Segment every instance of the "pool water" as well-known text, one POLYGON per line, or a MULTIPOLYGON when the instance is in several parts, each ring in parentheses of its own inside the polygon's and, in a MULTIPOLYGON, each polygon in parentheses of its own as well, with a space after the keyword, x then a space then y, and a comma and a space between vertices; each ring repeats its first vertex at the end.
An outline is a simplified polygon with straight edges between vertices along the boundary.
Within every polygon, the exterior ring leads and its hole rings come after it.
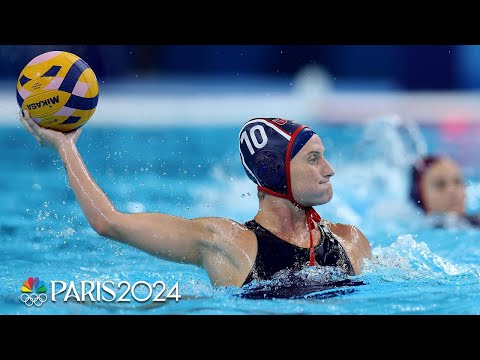
MULTIPOLYGON (((442 126, 425 126, 418 128, 417 138, 394 126, 314 123, 310 126, 320 135, 326 148, 326 156, 336 171, 332 181, 334 196, 331 202, 315 209, 329 221, 354 224, 366 235, 372 246, 374 258, 365 262, 363 273, 331 288, 314 287, 315 282, 328 276, 320 269, 309 269, 294 275, 304 280, 303 292, 291 297, 247 298, 236 288, 213 288, 203 270, 193 266, 163 261, 132 248, 101 237, 90 228, 68 185, 62 163, 54 152, 43 148, 20 126, 4 127, 0 133, 1 160, 0 205, 0 314, 321 314, 480 314, 480 229, 464 227, 433 229, 426 226, 419 211, 407 202, 407 164, 419 151, 441 151, 458 158, 465 171, 469 212, 480 212, 480 160, 476 155, 480 130, 478 126, 468 125, 447 131, 442 126), (49 299, 40 306, 27 306, 20 299, 22 285, 30 277, 36 277, 46 285, 49 299), (137 283, 135 290, 127 293, 124 301, 107 301, 115 298, 103 286, 114 288, 117 295, 137 283), (93 299, 87 296, 80 302, 82 286, 95 288, 93 299), (58 292, 55 303, 49 294, 53 285, 58 292), (98 302, 96 290, 105 298, 98 302), (157 294, 163 301, 152 301, 157 294)), ((244 222, 253 218, 257 210, 256 188, 243 171, 239 159, 237 139, 239 126, 153 128, 149 129, 85 127, 78 143, 78 148, 93 177, 119 210, 126 212, 162 212, 184 217, 221 216, 244 222)), ((263 288, 275 287, 274 281, 263 288)))

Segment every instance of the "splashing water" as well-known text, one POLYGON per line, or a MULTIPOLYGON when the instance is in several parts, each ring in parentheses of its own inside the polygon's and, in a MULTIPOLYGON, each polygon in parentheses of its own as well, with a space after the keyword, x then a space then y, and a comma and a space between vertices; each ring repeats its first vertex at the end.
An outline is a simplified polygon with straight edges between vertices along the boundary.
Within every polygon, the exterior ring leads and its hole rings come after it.
MULTIPOLYGON (((416 146, 401 138, 409 135, 407 128, 395 134, 399 125, 392 121, 383 128, 353 126, 347 130, 337 125, 313 124, 312 129, 320 128, 323 143, 329 144, 327 155, 337 173, 332 179, 334 197, 330 203, 316 208, 326 220, 357 224, 373 246, 373 259, 364 262, 363 274, 347 278, 331 269, 308 268, 296 273, 281 272, 270 282, 253 284, 245 289, 212 287, 205 271, 194 266, 167 262, 101 237, 91 229, 66 182, 63 171, 51 163, 49 156, 43 149, 32 151, 33 139, 20 129, 5 129, 0 136, 0 145, 15 151, 0 160, 3 169, 10 169, 0 174, 1 219, 0 312, 7 314, 394 314, 480 314, 480 237, 478 229, 459 228, 440 231, 423 226, 416 209, 409 209, 404 198, 407 181, 403 173, 408 162, 402 158, 408 152, 408 158, 423 151, 420 140, 416 146), (159 304, 49 302, 40 307, 28 308, 19 300, 21 286, 28 277, 39 277, 51 291, 50 281, 145 281, 151 283, 161 279, 169 286, 178 281, 181 300, 159 304), (362 151, 349 136, 363 133, 358 142, 371 144, 362 151), (241 295, 251 290, 251 297, 241 295), (375 141, 388 139, 382 145, 375 141), (255 289, 259 297, 252 296, 255 289)), ((119 208, 126 212, 157 211, 191 218, 203 216, 224 216, 243 223, 255 215, 258 204, 255 187, 245 176, 239 162, 225 159, 238 159, 237 127, 201 129, 113 130, 86 128, 79 143, 79 149, 94 178, 119 208), (99 152, 123 155, 106 160, 99 152)), ((469 192, 474 195, 470 206, 478 206, 478 174, 474 173, 467 180, 469 192)), ((421 129, 429 146, 437 134, 434 129, 421 129)))

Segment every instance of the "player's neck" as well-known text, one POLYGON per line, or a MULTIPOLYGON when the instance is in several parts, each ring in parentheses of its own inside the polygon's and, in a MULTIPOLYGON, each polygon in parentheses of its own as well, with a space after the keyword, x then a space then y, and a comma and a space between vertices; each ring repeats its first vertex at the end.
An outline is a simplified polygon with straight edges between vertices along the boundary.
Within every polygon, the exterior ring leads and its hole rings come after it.
POLYGON ((269 230, 275 233, 281 234, 288 237, 303 232, 307 229, 305 219, 305 211, 297 207, 287 199, 266 195, 264 199, 260 203, 260 208, 255 218, 257 222, 269 230))

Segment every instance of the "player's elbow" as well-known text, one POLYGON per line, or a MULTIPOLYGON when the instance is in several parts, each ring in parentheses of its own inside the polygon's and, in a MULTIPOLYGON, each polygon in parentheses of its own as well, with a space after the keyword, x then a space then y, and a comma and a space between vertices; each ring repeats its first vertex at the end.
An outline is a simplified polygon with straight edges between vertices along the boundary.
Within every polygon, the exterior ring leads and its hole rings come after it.
POLYGON ((108 237, 109 232, 110 234, 110 229, 109 224, 101 222, 103 223, 98 223, 92 224, 92 227, 97 234, 101 236, 108 237))
POLYGON ((104 237, 111 237, 113 232, 114 227, 114 222, 113 218, 110 218, 102 217, 90 222, 91 227, 92 227, 97 234, 104 237))

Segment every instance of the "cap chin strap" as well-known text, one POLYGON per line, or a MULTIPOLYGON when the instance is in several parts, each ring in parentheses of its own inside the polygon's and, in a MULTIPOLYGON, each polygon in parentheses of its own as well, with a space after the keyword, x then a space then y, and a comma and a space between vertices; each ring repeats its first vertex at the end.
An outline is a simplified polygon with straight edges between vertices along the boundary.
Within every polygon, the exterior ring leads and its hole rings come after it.
POLYGON ((312 233, 315 228, 316 223, 321 222, 321 217, 312 206, 307 207, 297 203, 293 198, 289 190, 290 195, 287 195, 273 191, 267 188, 261 186, 257 186, 257 189, 270 195, 290 200, 296 207, 305 210, 305 220, 307 224, 309 229, 310 245, 310 258, 309 265, 314 267, 315 263, 315 254, 313 242, 313 233, 312 233))
POLYGON ((309 228, 310 244, 310 260, 309 265, 314 267, 315 263, 315 255, 313 241, 313 233, 312 233, 315 228, 316 223, 320 222, 321 221, 321 217, 320 216, 313 207, 305 207, 299 204, 294 204, 294 205, 302 207, 304 209, 306 213, 306 217, 305 217, 307 224, 309 228))

